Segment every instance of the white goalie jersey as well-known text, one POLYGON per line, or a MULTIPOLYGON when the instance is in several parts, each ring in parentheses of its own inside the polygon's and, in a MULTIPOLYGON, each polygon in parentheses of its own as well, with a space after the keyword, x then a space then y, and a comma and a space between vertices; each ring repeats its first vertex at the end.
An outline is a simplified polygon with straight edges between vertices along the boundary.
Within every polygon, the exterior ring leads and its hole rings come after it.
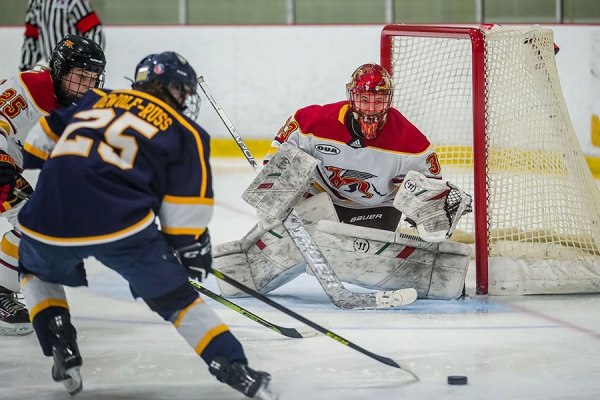
POLYGON ((425 136, 398 111, 394 109, 390 110, 385 124, 374 139, 353 136, 347 126, 355 121, 349 109, 347 101, 321 106, 310 106, 299 110, 289 119, 276 136, 265 159, 266 164, 282 143, 287 142, 297 147, 319 160, 313 193, 328 192, 334 204, 349 208, 366 208, 382 206, 391 206, 397 189, 409 171, 415 170, 429 178, 442 179, 442 171, 434 149, 425 136))

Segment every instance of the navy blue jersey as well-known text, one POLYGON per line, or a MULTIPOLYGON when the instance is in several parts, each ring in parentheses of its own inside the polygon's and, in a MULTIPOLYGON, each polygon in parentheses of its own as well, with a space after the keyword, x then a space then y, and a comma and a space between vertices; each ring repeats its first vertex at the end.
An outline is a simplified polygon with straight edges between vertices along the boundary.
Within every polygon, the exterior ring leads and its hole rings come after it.
POLYGON ((44 243, 68 246, 107 243, 132 235, 153 223, 158 215, 162 230, 175 248, 192 243, 206 228, 212 216, 214 203, 209 158, 209 135, 194 122, 154 96, 134 90, 94 90, 90 91, 75 105, 43 117, 30 133, 25 144, 24 168, 37 168, 43 166, 34 195, 20 212, 19 221, 24 233, 44 243))

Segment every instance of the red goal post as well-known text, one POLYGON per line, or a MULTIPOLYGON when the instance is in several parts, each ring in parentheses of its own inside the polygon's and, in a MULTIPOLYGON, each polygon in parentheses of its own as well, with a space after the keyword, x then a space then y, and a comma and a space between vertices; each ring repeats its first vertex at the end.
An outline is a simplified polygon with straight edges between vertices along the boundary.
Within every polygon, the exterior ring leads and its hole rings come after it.
POLYGON ((452 240, 474 244, 476 269, 476 290, 478 294, 532 294, 600 292, 600 195, 587 165, 571 123, 561 90, 554 55, 553 31, 540 28, 506 28, 490 31, 477 28, 418 25, 386 25, 381 34, 381 63, 391 74, 395 85, 394 106, 424 133, 435 146, 444 169, 444 177, 474 196, 474 212, 462 218, 452 240))

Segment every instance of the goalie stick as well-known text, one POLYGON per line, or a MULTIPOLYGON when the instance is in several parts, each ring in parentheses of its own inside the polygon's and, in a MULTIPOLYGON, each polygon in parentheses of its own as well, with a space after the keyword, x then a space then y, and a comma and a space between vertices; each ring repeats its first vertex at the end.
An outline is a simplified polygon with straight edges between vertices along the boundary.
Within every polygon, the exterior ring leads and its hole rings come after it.
POLYGON ((390 358, 378 355, 363 348, 338 335, 331 331, 300 315, 280 304, 272 300, 258 292, 240 283, 216 270, 211 271, 214 276, 237 288, 263 302, 293 318, 305 324, 328 337, 361 353, 369 357, 389 366, 400 369, 409 373, 418 381, 419 377, 407 366, 399 363, 390 358))
POLYGON ((281 335, 292 338, 304 338, 317 336, 318 332, 313 329, 307 327, 298 329, 294 328, 289 328, 280 326, 267 321, 247 310, 239 306, 225 298, 217 294, 202 286, 200 283, 190 280, 190 283, 196 291, 207 296, 214 300, 248 318, 268 328, 281 335))
MULTIPOLYGON (((384 291, 372 293, 355 293, 346 289, 314 240, 308 232, 296 212, 292 209, 291 213, 283 220, 283 225, 288 234, 322 287, 334 305, 343 309, 358 309, 389 308, 411 303, 415 300, 417 295, 415 289, 403 289, 392 291, 384 291)), ((257 174, 261 169, 252 154, 216 99, 202 76, 198 80, 198 84, 240 148, 248 161, 257 174)))

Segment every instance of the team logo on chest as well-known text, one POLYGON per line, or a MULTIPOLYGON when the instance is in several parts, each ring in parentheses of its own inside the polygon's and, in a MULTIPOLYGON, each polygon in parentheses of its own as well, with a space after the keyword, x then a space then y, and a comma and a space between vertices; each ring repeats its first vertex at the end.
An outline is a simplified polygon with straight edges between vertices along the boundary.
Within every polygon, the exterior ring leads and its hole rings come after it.
POLYGON ((337 167, 329 166, 325 168, 332 173, 328 178, 332 186, 337 189, 343 186, 348 186, 348 192, 353 192, 358 191, 363 194, 363 197, 368 198, 374 197, 369 191, 371 184, 365 180, 377 177, 377 176, 369 173, 358 171, 345 169, 337 167))

